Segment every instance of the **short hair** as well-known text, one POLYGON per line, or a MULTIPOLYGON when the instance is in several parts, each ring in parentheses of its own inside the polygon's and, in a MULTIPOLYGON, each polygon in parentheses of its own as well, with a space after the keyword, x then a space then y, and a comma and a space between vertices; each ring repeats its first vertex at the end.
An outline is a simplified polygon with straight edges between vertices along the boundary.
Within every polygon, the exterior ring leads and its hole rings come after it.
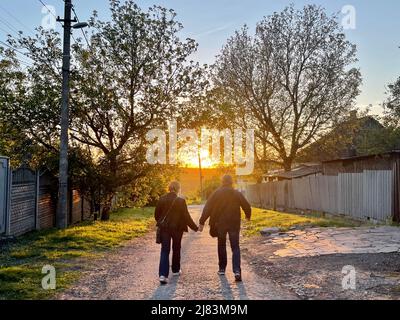
POLYGON ((233 179, 231 175, 224 175, 221 180, 222 181, 222 185, 233 185, 233 179))
POLYGON ((180 189, 180 183, 177 181, 172 181, 171 183, 170 181, 168 188, 170 192, 173 192, 178 193, 180 189))

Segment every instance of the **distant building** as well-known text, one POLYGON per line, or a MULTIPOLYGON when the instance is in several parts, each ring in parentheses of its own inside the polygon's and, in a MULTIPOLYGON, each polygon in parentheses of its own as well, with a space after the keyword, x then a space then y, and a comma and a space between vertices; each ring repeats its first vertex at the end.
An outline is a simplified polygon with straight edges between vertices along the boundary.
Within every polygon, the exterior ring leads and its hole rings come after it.
POLYGON ((305 163, 298 165, 290 171, 280 170, 274 170, 267 173, 263 175, 263 179, 262 182, 264 183, 272 181, 276 181, 289 180, 300 178, 312 175, 320 175, 322 171, 320 163, 305 163))
POLYGON ((357 112, 352 112, 346 121, 343 122, 328 133, 304 149, 300 151, 298 157, 299 161, 314 161, 318 162, 345 157, 361 156, 368 154, 373 150, 376 152, 382 152, 387 151, 380 141, 377 137, 384 129, 382 124, 372 116, 357 117, 357 112))
MULTIPOLYGON (((344 157, 322 162, 322 173, 326 176, 336 176, 340 174, 354 174, 366 172, 373 174, 369 179, 376 179, 375 175, 382 172, 388 172, 391 180, 390 186, 387 191, 388 196, 391 200, 391 209, 393 220, 400 223, 400 150, 396 150, 378 154, 352 157, 344 157)), ((378 188, 374 188, 377 190, 371 190, 375 193, 384 192, 378 188)), ((368 181, 363 181, 363 185, 369 185, 368 181)))
POLYGON ((325 161, 320 164, 307 164, 299 165, 288 172, 281 170, 271 171, 263 176, 263 183, 248 187, 246 193, 252 204, 267 208, 275 208, 301 210, 307 210, 337 214, 343 214, 355 219, 387 222, 391 220, 400 223, 400 149, 388 152, 352 157, 341 157, 325 161))
POLYGON ((240 192, 244 193, 246 189, 249 185, 252 185, 257 183, 257 180, 254 178, 250 176, 236 176, 236 182, 237 188, 240 192))
POLYGON ((351 157, 343 157, 322 162, 322 171, 323 175, 332 176, 337 175, 340 173, 360 173, 364 171, 371 171, 386 170, 391 171, 394 173, 399 174, 398 170, 400 170, 400 150, 395 150, 388 152, 384 153, 367 155, 351 157))

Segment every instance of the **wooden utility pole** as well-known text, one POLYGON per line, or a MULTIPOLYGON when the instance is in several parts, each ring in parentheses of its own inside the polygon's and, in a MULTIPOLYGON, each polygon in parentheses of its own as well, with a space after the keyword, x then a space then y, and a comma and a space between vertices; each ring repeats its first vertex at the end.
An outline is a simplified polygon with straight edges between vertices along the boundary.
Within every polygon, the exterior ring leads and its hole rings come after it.
POLYGON ((56 218, 56 224, 58 228, 66 228, 68 221, 67 217, 68 213, 68 138, 69 116, 69 98, 70 56, 71 22, 75 22, 77 20, 71 20, 72 3, 71 0, 64 0, 65 4, 64 11, 64 19, 59 18, 56 20, 64 23, 63 54, 62 79, 62 94, 61 117, 60 124, 61 128, 60 141, 59 168, 59 191, 58 208, 56 218))
POLYGON ((198 155, 199 171, 200 187, 200 194, 201 200, 204 200, 203 182, 202 168, 201 155, 201 149, 198 149, 198 155))

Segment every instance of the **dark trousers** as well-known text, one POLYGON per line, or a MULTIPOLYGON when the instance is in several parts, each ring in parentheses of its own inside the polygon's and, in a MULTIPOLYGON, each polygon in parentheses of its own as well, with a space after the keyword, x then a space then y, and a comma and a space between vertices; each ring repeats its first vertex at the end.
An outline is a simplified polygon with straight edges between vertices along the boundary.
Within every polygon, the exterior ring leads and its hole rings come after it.
POLYGON ((173 250, 172 259, 172 272, 179 272, 180 268, 181 250, 181 242, 183 234, 183 231, 177 231, 161 230, 161 250, 159 270, 159 276, 163 276, 168 277, 169 273, 170 264, 169 260, 169 256, 171 248, 171 239, 172 241, 172 252, 173 250))
POLYGON ((230 230, 226 231, 220 231, 218 235, 218 248, 219 266, 220 270, 225 270, 227 265, 227 258, 226 241, 226 237, 228 233, 229 239, 232 252, 232 268, 234 273, 241 272, 241 266, 240 268, 241 262, 240 252, 239 239, 239 230, 230 230))

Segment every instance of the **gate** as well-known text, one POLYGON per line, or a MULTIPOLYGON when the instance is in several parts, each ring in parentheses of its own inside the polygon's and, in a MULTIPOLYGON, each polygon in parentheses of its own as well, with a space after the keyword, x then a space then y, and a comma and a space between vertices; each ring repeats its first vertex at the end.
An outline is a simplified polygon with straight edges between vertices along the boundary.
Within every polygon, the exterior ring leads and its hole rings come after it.
POLYGON ((8 190, 9 162, 8 158, 2 157, 0 157, 0 234, 5 232, 6 230, 6 224, 8 205, 8 190))

